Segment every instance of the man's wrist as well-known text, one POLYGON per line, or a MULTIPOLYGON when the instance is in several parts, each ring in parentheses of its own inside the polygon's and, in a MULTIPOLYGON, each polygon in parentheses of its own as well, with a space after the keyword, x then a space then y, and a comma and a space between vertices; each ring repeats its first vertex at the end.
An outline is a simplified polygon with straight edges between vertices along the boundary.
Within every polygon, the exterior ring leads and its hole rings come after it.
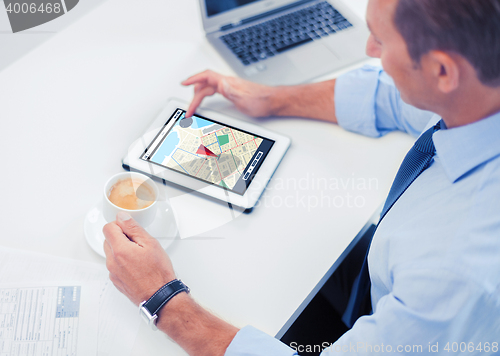
POLYGON ((157 327, 164 332, 173 338, 174 338, 173 331, 178 330, 178 326, 185 319, 185 315, 194 313, 196 309, 197 305, 191 297, 191 296, 186 293, 179 293, 174 297, 158 312, 157 327))
POLYGON ((287 107, 290 103, 291 87, 285 86, 278 86, 276 87, 270 87, 271 92, 269 96, 270 100, 269 107, 269 116, 283 116, 288 112, 287 107))
POLYGON ((271 95, 270 106, 271 115, 276 116, 290 116, 311 118, 336 123, 334 94, 336 79, 316 83, 275 87, 271 95))
POLYGON ((237 328, 216 317, 204 309, 189 295, 184 292, 175 296, 161 311, 160 309, 157 327, 183 348, 191 355, 223 355, 231 342, 238 332, 237 328))

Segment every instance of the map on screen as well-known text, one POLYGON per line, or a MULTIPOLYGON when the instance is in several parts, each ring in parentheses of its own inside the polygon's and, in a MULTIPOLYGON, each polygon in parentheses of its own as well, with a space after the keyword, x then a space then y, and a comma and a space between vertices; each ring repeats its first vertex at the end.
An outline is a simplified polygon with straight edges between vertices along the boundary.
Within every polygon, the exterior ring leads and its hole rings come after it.
POLYGON ((185 118, 185 112, 182 110, 175 123, 161 141, 157 140, 156 148, 154 142, 146 152, 142 158, 157 164, 197 178, 224 188, 233 190, 237 184, 243 180, 247 181, 250 173, 257 170, 257 164, 262 162, 271 146, 267 145, 265 151, 258 151, 264 141, 272 142, 272 141, 196 116, 185 118))

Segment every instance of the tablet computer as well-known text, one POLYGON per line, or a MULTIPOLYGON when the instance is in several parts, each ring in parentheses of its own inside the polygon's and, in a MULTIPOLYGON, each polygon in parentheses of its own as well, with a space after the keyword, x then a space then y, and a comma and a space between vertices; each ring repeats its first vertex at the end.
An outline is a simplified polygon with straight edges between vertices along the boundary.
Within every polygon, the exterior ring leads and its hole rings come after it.
POLYGON ((186 119, 185 114, 188 104, 177 99, 170 99, 166 106, 142 136, 132 143, 123 162, 124 168, 141 172, 148 175, 245 209, 250 209, 254 207, 291 143, 289 138, 256 125, 235 119, 210 110, 201 109, 192 117, 186 119))

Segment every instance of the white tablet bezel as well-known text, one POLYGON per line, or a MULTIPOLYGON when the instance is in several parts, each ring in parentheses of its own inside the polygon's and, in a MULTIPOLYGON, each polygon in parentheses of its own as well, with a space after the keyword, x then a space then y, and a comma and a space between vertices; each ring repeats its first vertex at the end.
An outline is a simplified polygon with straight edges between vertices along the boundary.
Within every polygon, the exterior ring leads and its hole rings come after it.
POLYGON ((221 123, 274 141, 274 144, 244 194, 240 195, 222 187, 202 182, 198 179, 186 175, 143 160, 140 158, 153 140, 178 108, 186 110, 189 104, 178 99, 170 99, 163 110, 156 118, 143 135, 131 144, 127 154, 123 160, 123 165, 131 170, 138 171, 155 178, 160 179, 230 204, 246 209, 252 209, 260 197, 289 147, 291 142, 289 138, 248 122, 238 120, 208 109, 197 109, 197 114, 221 123))

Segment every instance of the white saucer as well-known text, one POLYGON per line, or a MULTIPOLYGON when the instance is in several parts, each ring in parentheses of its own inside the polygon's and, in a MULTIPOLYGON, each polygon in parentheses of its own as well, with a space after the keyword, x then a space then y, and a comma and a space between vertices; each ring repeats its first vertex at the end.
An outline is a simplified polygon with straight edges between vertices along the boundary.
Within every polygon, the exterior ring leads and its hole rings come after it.
MULTIPOLYGON (((158 208, 156 217, 152 224, 146 229, 153 237, 157 238, 163 248, 167 249, 178 236, 178 230, 176 220, 174 216, 173 211, 169 203, 165 201, 157 201, 158 208)), ((105 257, 104 250, 103 251, 104 236, 102 230, 103 226, 107 223, 104 218, 102 212, 102 202, 100 202, 88 212, 85 218, 84 227, 84 231, 87 242, 94 251, 103 257, 105 257)))

